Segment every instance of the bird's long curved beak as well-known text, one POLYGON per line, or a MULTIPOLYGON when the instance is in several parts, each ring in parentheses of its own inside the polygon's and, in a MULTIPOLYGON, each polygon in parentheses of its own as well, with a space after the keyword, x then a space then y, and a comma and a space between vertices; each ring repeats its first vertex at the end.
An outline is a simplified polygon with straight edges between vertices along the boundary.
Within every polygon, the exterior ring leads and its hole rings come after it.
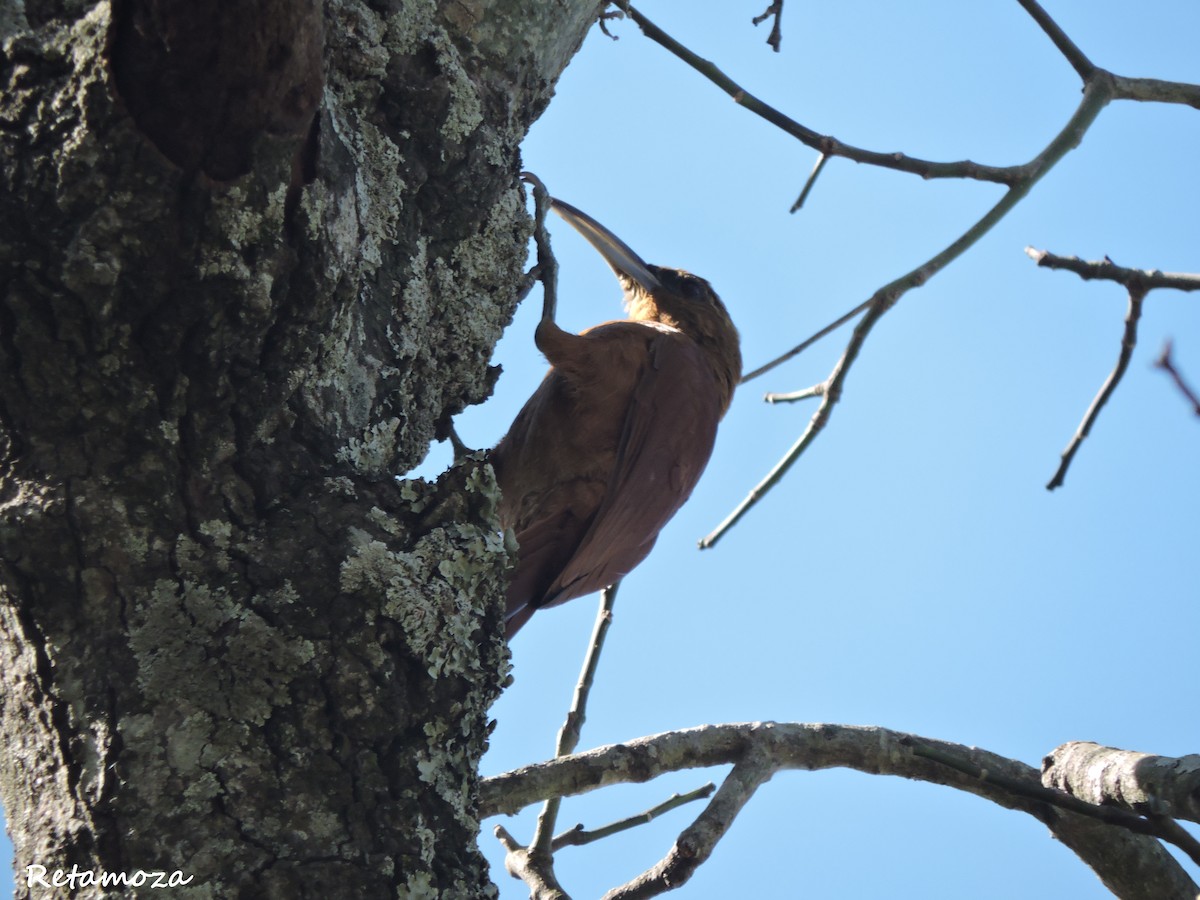
POLYGON ((630 279, 648 293, 661 288, 661 282, 642 259, 627 245, 608 230, 582 211, 569 204, 551 197, 551 208, 574 228, 599 252, 618 276, 630 279))

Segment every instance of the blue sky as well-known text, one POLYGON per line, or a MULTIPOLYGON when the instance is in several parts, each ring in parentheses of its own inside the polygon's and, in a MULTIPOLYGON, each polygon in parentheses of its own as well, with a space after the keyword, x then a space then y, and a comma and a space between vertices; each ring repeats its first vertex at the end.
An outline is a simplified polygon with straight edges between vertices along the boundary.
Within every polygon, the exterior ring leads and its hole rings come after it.
MULTIPOLYGON (((1175 756, 1196 751, 1197 520, 1200 425, 1152 360, 1172 336, 1179 365, 1200 384, 1200 296, 1161 291, 1149 295, 1133 364, 1058 492, 1044 490, 1062 450, 1117 356, 1126 301, 1123 288, 1035 268, 1022 251, 1026 245, 1141 267, 1200 271, 1200 117, 1192 108, 1122 103, 1109 106, 1084 140, 1015 211, 952 267, 901 301, 872 333, 828 428, 783 482, 712 551, 695 547, 800 435, 815 405, 766 406, 762 392, 800 389, 826 378, 849 333, 841 332, 738 392, 701 485, 621 592, 581 746, 590 747, 695 724, 763 719, 876 725, 978 746, 1034 764, 1059 743, 1076 738, 1175 756)), ((748 369, 773 358, 949 243, 1001 196, 998 186, 917 178, 833 159, 801 212, 788 215, 815 154, 741 108, 627 23, 614 23, 615 42, 594 30, 524 147, 525 164, 558 195, 604 222, 650 262, 689 269, 712 281, 739 326, 748 369)), ((1025 162, 1055 134, 1080 99, 1077 76, 1015 2, 786 4, 782 54, 749 22, 767 3, 646 3, 644 13, 756 94, 806 125, 866 148, 997 164, 1025 162)), ((1108 897, 1098 880, 1034 820, 946 788, 838 771, 782 774, 762 788, 680 897, 762 896, 975 898, 1108 897)), ((499 723, 483 770, 492 774, 551 755, 596 608, 592 598, 537 615, 513 642, 515 683, 493 709, 499 723)), ((1200 5, 1190 1, 1047 0, 1046 8, 1096 64, 1123 74, 1200 82, 1200 5)), ((595 897, 660 859, 699 806, 600 844, 561 852, 557 872, 576 898, 595 897)), ((495 354, 505 370, 492 400, 459 416, 459 432, 472 447, 495 444, 546 369, 531 339, 541 303, 532 294, 495 354)), ((597 254, 556 218, 551 224, 560 273, 559 323, 577 330, 621 315, 619 288, 597 254)), ((720 775, 696 772, 565 802, 560 824, 604 825, 720 775)), ((488 821, 483 841, 504 899, 528 896, 503 870, 488 821)), ((448 449, 436 446, 421 472, 432 477, 447 463, 448 449)), ((529 838, 533 813, 502 821, 518 838, 529 838)))
MULTIPOLYGON (((1162 291, 1149 296, 1131 369, 1056 493, 1044 490, 1062 450, 1117 357, 1127 297, 1122 287, 1035 268, 1024 246, 1168 270, 1200 270, 1200 182, 1195 177, 1200 115, 1186 107, 1110 104, 1084 140, 1015 211, 952 267, 902 301, 872 333, 828 428, 779 486, 711 551, 695 547, 800 435, 816 405, 767 406, 762 392, 802 389, 825 378, 849 336, 842 331, 738 393, 700 487, 620 593, 581 748, 702 723, 767 719, 878 725, 983 747, 1031 763, 1072 738, 1173 755, 1196 752, 1196 512, 1200 505, 1200 425, 1152 361, 1170 336, 1179 362, 1200 382, 1200 297, 1162 291)), ((614 24, 615 42, 593 31, 525 145, 525 163, 558 195, 600 219, 650 262, 686 268, 711 280, 739 326, 748 369, 771 359, 944 247, 1001 196, 996 185, 938 181, 831 160, 802 212, 788 215, 815 154, 750 114, 627 23, 614 24)), ((870 149, 1005 165, 1027 161, 1056 133, 1080 100, 1077 76, 1017 3, 786 4, 782 53, 772 53, 750 21, 767 3, 642 3, 644 14, 754 93, 810 127, 870 149)), ((1100 882, 1036 821, 945 788, 848 772, 784 773, 759 790, 715 854, 678 896, 795 896, 832 897, 1108 897, 1100 882)), ((597 604, 589 598, 535 616, 513 643, 515 683, 493 710, 499 722, 484 768, 489 774, 551 755, 597 604)), ((1047 9, 1096 63, 1124 75, 1200 81, 1200 6, 1185 2, 1129 3, 1048 2, 1047 9)), ((574 897, 595 897, 660 859, 699 806, 604 843, 560 852, 557 872, 574 897)), ((460 416, 460 432, 473 447, 494 444, 546 368, 531 342, 541 300, 531 296, 496 354, 505 370, 491 403, 460 416)), ((562 324, 579 329, 621 314, 615 280, 587 244, 554 219, 562 324)), ((566 801, 560 824, 604 825, 721 773, 694 773, 566 801)), ((485 837, 503 899, 527 897, 485 837)), ((530 836, 533 811, 503 823, 521 839, 530 836)))

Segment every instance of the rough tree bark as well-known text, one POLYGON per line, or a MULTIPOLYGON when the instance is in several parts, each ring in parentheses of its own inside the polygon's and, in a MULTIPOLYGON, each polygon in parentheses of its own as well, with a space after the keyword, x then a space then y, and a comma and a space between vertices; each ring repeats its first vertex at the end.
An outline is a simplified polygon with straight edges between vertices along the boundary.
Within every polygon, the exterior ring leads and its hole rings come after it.
POLYGON ((27 865, 100 873, 177 869, 194 879, 178 896, 486 896, 494 891, 476 846, 476 765, 486 743, 486 712, 506 676, 499 584, 508 558, 493 525, 495 490, 488 467, 462 463, 433 485, 393 479, 417 463, 452 414, 491 392, 490 350, 511 315, 530 226, 517 180, 518 144, 602 5, 594 0, 327 0, 167 3, 160 0, 0 0, 0 728, 0 789, 16 849, 19 894, 27 865))

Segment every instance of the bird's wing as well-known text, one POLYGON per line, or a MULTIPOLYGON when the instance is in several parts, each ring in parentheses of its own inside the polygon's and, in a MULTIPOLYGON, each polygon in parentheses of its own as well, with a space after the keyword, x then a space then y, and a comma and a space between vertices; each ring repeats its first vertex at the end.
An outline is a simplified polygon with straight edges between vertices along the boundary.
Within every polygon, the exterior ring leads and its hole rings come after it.
POLYGON ((557 579, 550 585, 544 605, 551 606, 602 589, 627 574, 650 553, 659 532, 691 494, 710 457, 722 411, 717 383, 698 345, 680 332, 664 330, 651 341, 645 364, 636 385, 625 418, 614 470, 594 519, 557 579))
POLYGON ((506 616, 510 638, 539 605, 539 601, 546 595, 546 588, 567 565, 586 532, 589 519, 580 517, 574 509, 568 507, 551 516, 541 518, 519 533, 518 562, 508 587, 506 616), (514 616, 522 616, 519 623, 514 623, 514 616))

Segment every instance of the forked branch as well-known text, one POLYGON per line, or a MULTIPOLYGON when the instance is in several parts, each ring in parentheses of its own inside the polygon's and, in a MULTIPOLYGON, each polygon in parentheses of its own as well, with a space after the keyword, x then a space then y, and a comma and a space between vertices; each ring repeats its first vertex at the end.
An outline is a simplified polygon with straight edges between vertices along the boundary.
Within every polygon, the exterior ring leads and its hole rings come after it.
POLYGON ((782 38, 781 27, 781 21, 783 9, 783 0, 774 0, 762 14, 754 17, 751 22, 756 26, 769 18, 773 18, 773 24, 767 42, 775 52, 779 52, 782 38))
MULTIPOLYGON (((880 289, 867 301, 842 317, 838 322, 849 321, 860 309, 866 312, 856 326, 844 351, 826 382, 820 404, 802 435, 780 461, 717 528, 699 542, 701 549, 711 547, 775 486, 787 471, 827 425, 834 407, 840 399, 846 377, 875 324, 910 290, 921 286, 970 248, 1027 195, 1040 178, 1077 145, 1111 97, 1111 81, 1099 76, 1086 86, 1082 100, 1070 120, 1038 156, 1021 168, 1023 175, 990 210, 947 247, 921 265, 880 289)), ((794 349, 745 376, 743 381, 759 375, 799 352, 801 348, 794 349)), ((829 333, 831 325, 818 334, 829 333)), ((816 339, 810 338, 804 347, 816 339)))
POLYGON ((1117 265, 1107 258, 1099 261, 1086 261, 1075 256, 1065 257, 1027 246, 1026 253, 1041 267, 1071 271, 1086 280, 1094 279, 1112 281, 1127 288, 1129 298, 1120 350, 1114 367, 1090 405, 1074 435, 1062 453, 1059 466, 1046 486, 1049 491, 1060 487, 1077 452, 1094 425, 1101 411, 1116 389, 1127 369, 1137 343, 1137 327, 1146 294, 1153 289, 1200 290, 1200 275, 1185 273, 1166 273, 1159 270, 1134 269, 1117 265))
POLYGON ((1125 898, 1195 898, 1198 887, 1155 837, 1171 840, 1176 833, 1171 826, 1130 812, 1096 807, 1042 785, 1039 772, 1032 767, 982 750, 878 728, 796 723, 748 723, 701 727, 651 736, 525 767, 482 781, 480 797, 481 816, 515 812, 546 797, 573 795, 616 783, 638 783, 681 769, 733 764, 734 769, 699 817, 683 832, 661 862, 608 897, 649 897, 677 885, 695 870, 687 861, 691 856, 706 857, 756 789, 777 771, 846 767, 873 774, 895 775, 954 787, 1036 817, 1096 872, 1113 893, 1125 898))
POLYGON ((1193 412, 1200 417, 1200 396, 1187 382, 1174 364, 1172 357, 1172 342, 1168 340, 1154 365, 1168 374, 1171 378, 1180 392, 1187 400, 1191 404, 1193 412))
POLYGON ((879 152, 853 146, 829 135, 825 135, 796 121, 758 98, 732 79, 712 62, 696 54, 665 32, 633 6, 623 7, 625 12, 641 29, 646 36, 668 50, 730 96, 734 101, 808 146, 827 156, 842 157, 853 161, 915 174, 927 179, 944 178, 964 178, 1012 185, 1019 176, 1018 167, 997 167, 966 160, 954 162, 941 162, 912 157, 896 152, 879 152))
MULTIPOLYGON (((802 201, 827 158, 837 157, 932 178, 976 179, 1005 185, 1008 189, 1000 201, 946 249, 907 274, 878 290, 874 295, 796 347, 746 374, 742 381, 748 381, 783 363, 838 327, 862 316, 837 364, 818 392, 780 393, 767 394, 773 400, 792 399, 798 396, 820 396, 821 401, 803 433, 778 463, 719 526, 699 542, 701 548, 711 547, 779 481, 827 424, 840 397, 846 377, 874 324, 910 289, 921 285, 969 248, 1024 197, 1046 172, 1078 145, 1102 108, 1113 99, 1179 103, 1200 108, 1200 85, 1119 76, 1095 65, 1035 0, 1017 0, 1083 80, 1084 97, 1070 120, 1043 151, 1024 165, 990 166, 969 161, 941 162, 854 147, 797 122, 756 97, 712 63, 678 42, 628 3, 618 4, 647 36, 686 63, 747 109, 819 152, 818 163, 796 205, 802 201)), ((1081 436, 1064 452, 1064 464, 1050 486, 1059 483, 1081 436)), ((1133 314, 1137 313, 1146 288, 1130 289, 1133 314)), ((1136 314, 1126 317, 1127 333, 1136 326, 1136 314)), ((1093 405, 1096 412, 1111 392, 1111 388, 1093 405)))

